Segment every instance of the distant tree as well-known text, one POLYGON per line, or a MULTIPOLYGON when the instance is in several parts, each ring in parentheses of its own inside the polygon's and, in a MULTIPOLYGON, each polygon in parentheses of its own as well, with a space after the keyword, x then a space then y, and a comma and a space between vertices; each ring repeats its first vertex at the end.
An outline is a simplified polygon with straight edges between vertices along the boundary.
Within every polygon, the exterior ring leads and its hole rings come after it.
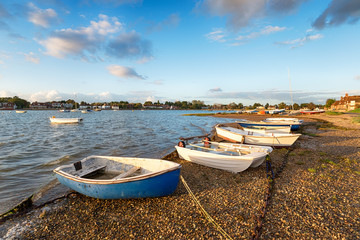
POLYGON ((269 105, 269 103, 266 103, 265 105, 265 109, 268 109, 269 105))
POLYGON ((237 104, 233 102, 229 104, 228 105, 228 109, 236 109, 237 108, 237 104))
POLYGON ((8 100, 8 102, 10 102, 16 104, 17 108, 28 108, 30 106, 30 102, 27 101, 18 97, 19 96, 14 96, 14 97, 8 100))
POLYGON ((240 109, 243 109, 244 107, 245 106, 241 103, 239 103, 237 107, 240 109))
POLYGON ((279 109, 285 109, 286 108, 286 104, 283 102, 281 102, 278 106, 279 109))
POLYGON ((310 110, 314 110, 316 107, 316 105, 312 102, 311 101, 308 105, 308 107, 310 110))
POLYGON ((150 101, 147 101, 143 104, 146 105, 151 105, 154 104, 150 101))
POLYGON ((308 103, 301 103, 300 106, 302 108, 308 108, 308 103))
POLYGON ((294 103, 293 108, 295 110, 299 110, 300 109, 300 105, 296 103, 294 103))
POLYGON ((142 104, 140 103, 135 103, 134 106, 135 109, 141 109, 142 108, 142 104))
POLYGON ((258 107, 262 106, 262 104, 258 103, 254 103, 252 108, 255 109, 258 107))
POLYGON ((332 104, 336 102, 336 100, 334 99, 327 99, 326 102, 325 106, 326 108, 330 108, 332 104))

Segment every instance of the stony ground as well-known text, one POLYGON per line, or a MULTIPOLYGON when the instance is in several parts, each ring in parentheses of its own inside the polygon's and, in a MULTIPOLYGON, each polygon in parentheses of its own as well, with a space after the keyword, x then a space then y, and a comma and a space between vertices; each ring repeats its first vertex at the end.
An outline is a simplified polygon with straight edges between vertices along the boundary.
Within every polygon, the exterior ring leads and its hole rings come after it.
MULTIPOLYGON (((278 174, 272 185, 271 198, 262 226, 260 239, 360 239, 360 233, 360 139, 360 124, 351 123, 351 115, 329 116, 320 113, 320 115, 300 116, 305 122, 301 136, 292 149, 276 149, 271 154, 271 160, 274 171, 278 172, 285 158, 286 164, 282 172, 278 174)), ((225 239, 218 229, 202 213, 180 180, 177 190, 170 196, 159 198, 120 200, 98 200, 75 193, 22 215, 6 219, 0 226, 0 238, 9 239, 75 239, 115 239, 225 239)), ((199 202, 206 211, 225 232, 233 239, 248 239, 252 237, 265 200, 265 194, 268 188, 265 163, 259 167, 236 174, 202 166, 178 159, 175 152, 166 158, 182 164, 181 174, 199 202)), ((265 116, 235 115, 232 118, 261 119, 265 116)))

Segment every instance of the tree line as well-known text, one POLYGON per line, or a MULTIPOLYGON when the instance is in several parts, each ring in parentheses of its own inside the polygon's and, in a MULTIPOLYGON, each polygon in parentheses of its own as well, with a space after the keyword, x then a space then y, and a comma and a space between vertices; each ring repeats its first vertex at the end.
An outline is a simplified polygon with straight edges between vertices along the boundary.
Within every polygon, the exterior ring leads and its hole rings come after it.
MULTIPOLYGON (((332 99, 327 99, 325 105, 319 104, 314 104, 313 102, 307 103, 300 103, 302 104, 294 103, 293 105, 289 105, 283 102, 271 106, 268 102, 264 105, 259 103, 255 103, 251 105, 246 106, 241 103, 237 104, 233 102, 229 104, 219 104, 207 105, 202 101, 198 100, 188 101, 177 101, 173 102, 169 101, 162 103, 158 100, 157 102, 147 101, 144 104, 140 103, 130 103, 127 101, 122 101, 100 102, 89 103, 82 101, 79 103, 72 99, 57 101, 51 101, 54 102, 72 104, 73 108, 77 108, 81 105, 86 105, 91 106, 100 107, 104 105, 112 106, 116 106, 120 109, 139 109, 151 107, 157 107, 179 109, 205 109, 203 108, 212 109, 255 109, 259 107, 263 107, 265 109, 269 109, 270 107, 278 109, 283 109, 298 110, 303 108, 307 108, 312 110, 316 108, 330 108, 332 104, 336 101, 333 97, 332 99)), ((19 98, 17 95, 13 97, 4 97, 0 98, 0 102, 8 102, 16 104, 17 108, 29 108, 31 103, 24 99, 19 98)))

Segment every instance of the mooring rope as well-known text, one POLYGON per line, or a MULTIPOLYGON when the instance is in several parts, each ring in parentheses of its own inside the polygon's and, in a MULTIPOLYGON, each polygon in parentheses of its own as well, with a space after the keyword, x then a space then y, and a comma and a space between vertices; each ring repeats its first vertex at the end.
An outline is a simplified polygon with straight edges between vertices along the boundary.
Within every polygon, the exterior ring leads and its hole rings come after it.
POLYGON ((202 206, 200 202, 197 199, 182 176, 180 174, 180 178, 183 184, 191 197, 198 206, 205 217, 208 221, 214 225, 214 226, 222 235, 224 237, 227 239, 232 239, 221 227, 206 211, 202 206))

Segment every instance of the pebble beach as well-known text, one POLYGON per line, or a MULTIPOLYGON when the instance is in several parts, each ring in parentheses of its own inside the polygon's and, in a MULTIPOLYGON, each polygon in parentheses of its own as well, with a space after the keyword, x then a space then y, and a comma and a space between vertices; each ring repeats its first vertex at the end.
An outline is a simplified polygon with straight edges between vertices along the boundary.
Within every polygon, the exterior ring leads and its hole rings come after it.
MULTIPOLYGON (((265 161, 261 166, 236 174, 199 165, 180 159, 175 151, 163 158, 182 164, 181 174, 182 179, 174 193, 166 197, 122 200, 101 200, 88 197, 69 190, 55 182, 53 186, 34 196, 32 205, 15 214, 3 215, 0 220, 0 239, 187 239, 360 239, 360 124, 352 121, 354 114, 330 115, 324 113, 313 115, 300 115, 295 117, 305 120, 301 130, 302 135, 290 149, 275 149, 270 155, 270 161, 274 174, 274 179, 269 180, 265 161)), ((267 116, 240 114, 217 116, 237 119, 260 120, 267 116)), ((213 133, 212 140, 221 140, 213 133)))

